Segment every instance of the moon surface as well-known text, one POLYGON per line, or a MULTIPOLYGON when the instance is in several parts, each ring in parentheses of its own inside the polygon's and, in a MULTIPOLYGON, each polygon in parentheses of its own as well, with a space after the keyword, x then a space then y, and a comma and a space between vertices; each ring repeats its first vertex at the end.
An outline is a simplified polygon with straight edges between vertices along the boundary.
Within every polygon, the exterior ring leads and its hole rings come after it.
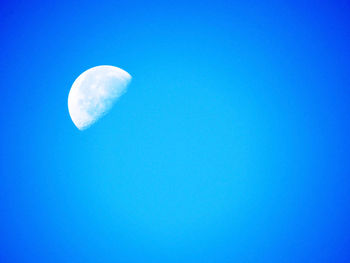
POLYGON ((91 68, 81 74, 74 82, 69 93, 68 100, 68 108, 70 116, 74 124, 80 131, 88 128, 108 112, 112 107, 119 97, 125 93, 132 78, 129 73, 117 67, 104 65, 91 68))

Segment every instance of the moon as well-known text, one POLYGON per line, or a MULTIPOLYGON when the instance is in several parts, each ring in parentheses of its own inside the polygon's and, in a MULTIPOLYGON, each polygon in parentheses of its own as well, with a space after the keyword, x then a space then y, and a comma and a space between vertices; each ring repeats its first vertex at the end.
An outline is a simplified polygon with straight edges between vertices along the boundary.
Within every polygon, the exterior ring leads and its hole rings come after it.
POLYGON ((120 68, 112 66, 102 65, 104 66, 97 66, 89 69, 82 73, 74 82, 70 90, 68 97, 68 109, 71 118, 76 127, 80 130, 84 130, 88 128, 103 116, 107 114, 119 97, 125 93, 132 78, 130 74, 120 68))

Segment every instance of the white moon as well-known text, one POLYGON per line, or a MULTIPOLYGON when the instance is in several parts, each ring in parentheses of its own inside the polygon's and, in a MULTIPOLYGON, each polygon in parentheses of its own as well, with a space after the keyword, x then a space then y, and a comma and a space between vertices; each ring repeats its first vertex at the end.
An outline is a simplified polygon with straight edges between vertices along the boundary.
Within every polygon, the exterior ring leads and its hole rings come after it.
POLYGON ((89 127, 109 111, 117 99, 126 92, 128 84, 130 83, 132 77, 125 71, 117 67, 111 66, 96 66, 82 73, 74 82, 69 93, 68 100, 68 107, 69 113, 73 122, 79 130, 83 130, 89 127))

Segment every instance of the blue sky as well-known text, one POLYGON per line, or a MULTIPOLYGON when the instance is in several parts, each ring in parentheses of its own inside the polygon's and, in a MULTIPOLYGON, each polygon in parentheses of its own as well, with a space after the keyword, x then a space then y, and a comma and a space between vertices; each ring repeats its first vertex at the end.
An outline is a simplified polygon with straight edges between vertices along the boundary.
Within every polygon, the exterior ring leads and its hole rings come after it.
POLYGON ((350 154, 349 94, 350 80, 350 4, 346 1, 246 1, 56 1, 2 1, 0 11, 1 106, 0 192, 0 262, 279 262, 348 262, 350 258, 349 194, 350 154), (131 85, 109 114, 86 131, 80 132, 71 121, 67 106, 68 93, 75 79, 84 71, 98 65, 112 65, 124 69, 134 77, 131 85))

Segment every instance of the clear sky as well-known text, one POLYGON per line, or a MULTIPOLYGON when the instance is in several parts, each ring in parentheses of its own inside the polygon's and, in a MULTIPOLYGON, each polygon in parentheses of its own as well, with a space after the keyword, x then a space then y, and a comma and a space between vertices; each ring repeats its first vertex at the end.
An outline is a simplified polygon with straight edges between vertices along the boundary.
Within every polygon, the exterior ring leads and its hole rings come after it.
POLYGON ((1 89, 0 184, 0 262, 92 262, 116 263, 153 262, 267 262, 350 262, 350 137, 350 15, 350 1, 181 1, 33 1, 5 0, 0 3, 0 85, 1 89), (71 121, 67 106, 68 93, 74 81, 83 71, 98 65, 112 65, 124 69, 134 77, 131 85, 109 114, 85 131, 79 131, 71 121))

